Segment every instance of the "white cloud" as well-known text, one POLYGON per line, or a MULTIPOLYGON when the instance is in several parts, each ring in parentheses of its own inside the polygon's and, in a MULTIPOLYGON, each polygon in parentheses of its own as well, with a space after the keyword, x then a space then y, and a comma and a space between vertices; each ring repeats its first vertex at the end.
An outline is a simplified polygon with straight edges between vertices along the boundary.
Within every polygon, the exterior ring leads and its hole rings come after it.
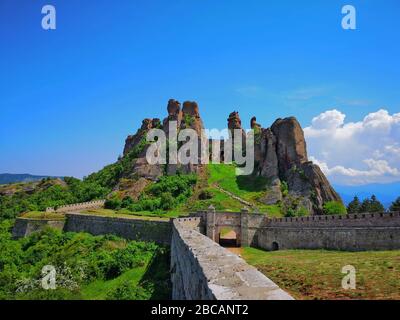
POLYGON ((328 111, 327 111, 312 119, 312 128, 319 130, 326 129, 326 130, 333 129, 337 128, 343 125, 345 117, 345 115, 337 110, 336 109, 328 111))
POLYGON ((372 183, 386 183, 400 181, 400 113, 390 115, 387 110, 382 109, 376 112, 368 114, 362 121, 345 123, 346 115, 335 109, 324 112, 313 119, 311 125, 304 130, 311 159, 320 165, 321 169, 325 172, 332 182, 347 185, 358 185, 372 183))

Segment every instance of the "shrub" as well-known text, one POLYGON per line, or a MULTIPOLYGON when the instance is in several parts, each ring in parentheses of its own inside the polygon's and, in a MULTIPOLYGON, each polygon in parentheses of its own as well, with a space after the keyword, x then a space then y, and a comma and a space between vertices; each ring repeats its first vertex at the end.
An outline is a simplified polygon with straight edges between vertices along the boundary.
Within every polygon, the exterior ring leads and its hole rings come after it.
POLYGON ((346 207, 341 203, 336 201, 328 201, 330 202, 326 202, 323 206, 323 210, 324 214, 328 215, 332 215, 345 214, 347 213, 346 207))
POLYGON ((128 281, 125 281, 120 285, 116 288, 107 293, 107 300, 145 300, 149 299, 151 294, 145 289, 142 286, 133 284, 128 281))
POLYGON ((282 196, 285 197, 287 196, 289 192, 288 185, 286 181, 282 181, 281 184, 281 188, 280 186, 281 190, 282 196))
POLYGON ((309 211, 304 207, 302 206, 300 206, 296 208, 291 207, 287 208, 285 213, 284 216, 287 217, 300 217, 307 216, 309 215, 309 211))
POLYGON ((292 208, 287 208, 285 215, 285 217, 295 217, 296 215, 296 211, 292 208))
POLYGON ((162 207, 162 209, 167 210, 172 209, 175 205, 175 200, 171 194, 172 193, 166 192, 161 194, 161 198, 160 202, 162 207))
POLYGON ((121 203, 121 207, 123 208, 127 208, 134 203, 133 199, 129 196, 125 196, 127 197, 124 197, 121 203))
POLYGON ((213 195, 211 191, 209 190, 202 190, 199 195, 199 199, 202 200, 208 200, 213 198, 213 195))
POLYGON ((309 211, 304 207, 300 206, 297 210, 296 212, 296 216, 300 217, 307 216, 309 215, 309 211))
POLYGON ((121 208, 122 202, 121 200, 115 197, 107 200, 106 200, 105 204, 105 208, 108 209, 117 210, 121 208))

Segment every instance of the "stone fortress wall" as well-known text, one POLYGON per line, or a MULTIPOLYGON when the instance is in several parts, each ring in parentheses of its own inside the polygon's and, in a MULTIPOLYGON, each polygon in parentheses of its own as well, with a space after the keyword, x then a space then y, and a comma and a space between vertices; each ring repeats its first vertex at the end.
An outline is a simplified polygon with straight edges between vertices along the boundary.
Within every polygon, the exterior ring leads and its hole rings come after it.
POLYGON ((290 249, 330 249, 356 251, 365 250, 377 250, 400 249, 400 212, 388 213, 356 214, 340 216, 317 216, 294 218, 269 219, 266 215, 256 214, 249 214, 245 209, 241 212, 217 212, 211 210, 198 212, 187 218, 174 219, 172 223, 171 258, 171 279, 173 287, 173 299, 265 299, 288 299, 292 298, 269 279, 253 268, 248 265, 240 258, 218 245, 221 229, 227 227, 233 229, 237 235, 237 245, 258 247, 267 250, 290 249))
POLYGON ((174 219, 172 223, 171 258, 172 300, 256 300, 293 300, 293 298, 255 268, 249 265, 237 255, 232 253, 198 231, 203 228, 203 222, 201 217, 174 219))
POLYGON ((268 250, 289 249, 327 249, 353 251, 376 250, 385 250, 400 249, 400 212, 394 212, 392 213, 381 213, 357 214, 330 216, 317 216, 294 218, 270 219, 262 221, 260 226, 259 221, 254 221, 250 215, 247 226, 248 234, 248 242, 252 246, 268 250))
POLYGON ((218 243, 221 228, 230 227, 237 233, 237 245, 258 247, 267 250, 290 249, 327 249, 352 251, 373 250, 383 250, 400 249, 400 212, 382 213, 372 213, 326 216, 317 216, 290 218, 271 219, 261 214, 248 214, 245 210, 239 213, 225 212, 200 212, 195 215, 201 216, 204 221, 206 235, 218 243))
POLYGON ((42 230, 47 227, 49 227, 60 230, 63 230, 65 222, 64 220, 39 219, 38 219, 17 218, 13 228, 12 233, 13 238, 21 238, 26 237, 35 232, 42 230))
POLYGON ((87 209, 93 209, 100 208, 104 207, 105 201, 106 200, 96 200, 94 201, 87 202, 81 203, 77 203, 69 205, 64 205, 57 208, 50 207, 46 208, 46 212, 55 212, 59 213, 72 212, 87 209))
POLYGON ((131 218, 98 216, 89 214, 73 213, 66 213, 66 222, 64 227, 64 231, 69 232, 86 232, 95 235, 99 235, 112 234, 124 238, 132 240, 154 242, 165 245, 170 245, 171 237, 171 226, 169 220, 151 220, 131 218))
POLYGON ((268 250, 289 249, 330 249, 351 251, 400 249, 400 212, 363 214, 336 216, 317 216, 294 218, 269 219, 265 214, 250 214, 246 211, 238 212, 217 212, 211 210, 194 213, 189 217, 166 220, 150 220, 131 218, 98 216, 78 213, 66 213, 66 221, 31 221, 32 219, 18 218, 13 231, 14 237, 22 237, 47 225, 73 232, 86 232, 96 235, 112 234, 132 240, 151 241, 171 246, 171 278, 173 289, 173 299, 292 299, 292 297, 282 290, 274 283, 239 257, 218 244, 221 229, 228 226, 237 232, 237 245, 257 247, 268 250))

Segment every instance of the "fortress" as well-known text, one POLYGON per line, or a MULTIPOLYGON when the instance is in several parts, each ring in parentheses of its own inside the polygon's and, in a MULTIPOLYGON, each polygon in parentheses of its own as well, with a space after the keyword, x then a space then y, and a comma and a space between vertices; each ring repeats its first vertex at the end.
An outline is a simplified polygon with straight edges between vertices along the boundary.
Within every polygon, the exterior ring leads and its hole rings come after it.
POLYGON ((244 210, 240 212, 217 212, 211 208, 207 211, 197 212, 187 217, 168 220, 143 220, 139 218, 106 217, 77 213, 66 213, 66 221, 40 220, 18 218, 13 231, 15 237, 25 236, 47 225, 66 231, 75 232, 87 232, 95 235, 112 234, 132 240, 153 241, 171 247, 171 279, 173 290, 172 295, 173 299, 286 299, 293 298, 256 269, 250 266, 238 256, 219 245, 221 229, 228 226, 236 232, 236 242, 238 246, 250 246, 267 250, 294 249, 327 249, 351 251, 400 249, 400 212, 359 214, 334 216, 313 216, 307 217, 271 219, 262 214, 251 214, 244 210))
MULTIPOLYGON (((282 202, 296 210, 302 208, 313 214, 323 214, 323 204, 331 201, 342 202, 340 197, 330 184, 319 166, 309 161, 304 133, 297 119, 293 117, 278 119, 268 128, 263 128, 254 117, 250 121, 250 125, 254 138, 252 159, 253 163, 253 175, 263 178, 269 182, 265 189, 266 193, 261 202, 268 205, 282 202), (282 194, 281 186, 284 182, 288 187, 288 195, 282 194)), ((226 159, 226 146, 233 136, 233 131, 242 143, 242 150, 246 149, 247 132, 242 126, 239 113, 235 111, 229 114, 227 121, 227 130, 230 136, 227 140, 213 139, 204 136, 204 126, 197 103, 192 101, 184 102, 181 109, 181 103, 174 99, 170 99, 167 106, 168 116, 162 121, 157 118, 148 118, 143 120, 141 126, 134 135, 129 135, 126 139, 122 158, 128 159, 133 155, 132 165, 120 178, 133 180, 132 187, 136 192, 141 192, 147 184, 143 183, 143 180, 153 182, 163 175, 172 175, 178 172, 199 174, 204 166, 200 161, 187 164, 150 164, 147 160, 147 150, 152 146, 146 143, 147 134, 154 129, 162 130, 168 138, 172 127, 174 132, 179 132, 185 129, 191 129, 197 134, 199 146, 207 142, 212 150, 211 158, 226 159)), ((169 144, 176 145, 175 141, 169 144)))
MULTIPOLYGON (((16 220, 13 232, 13 237, 23 237, 46 226, 50 226, 68 232, 87 232, 94 235, 113 234, 130 240, 150 241, 169 246, 171 250, 171 278, 173 299, 291 299, 293 298, 255 268, 248 265, 243 259, 219 245, 223 228, 231 228, 236 235, 236 246, 247 246, 268 250, 297 249, 320 249, 352 251, 400 249, 400 212, 339 215, 324 215, 324 203, 331 202, 343 203, 341 199, 318 166, 309 161, 303 131, 295 117, 276 120, 270 128, 262 128, 253 116, 250 123, 254 133, 254 177, 263 177, 266 181, 260 202, 267 205, 279 205, 296 213, 301 208, 310 214, 306 216, 272 219, 267 214, 251 213, 245 208, 240 212, 217 211, 211 205, 207 210, 190 213, 186 216, 173 219, 149 219, 132 216, 108 216, 80 213, 84 210, 102 207, 105 200, 94 201, 55 208, 47 208, 47 212, 65 214, 65 219, 30 219, 21 217, 16 220)), ((112 190, 137 197, 149 185, 164 175, 172 175, 177 172, 202 174, 202 165, 186 164, 149 164, 145 156, 149 146, 146 136, 150 129, 156 128, 164 131, 167 136, 172 124, 177 131, 188 128, 195 130, 200 138, 212 145, 217 142, 201 135, 204 129, 197 102, 184 101, 182 109, 178 101, 171 99, 168 103, 168 115, 162 122, 158 119, 144 119, 141 127, 135 134, 127 137, 122 158, 117 161, 128 163, 112 190)), ((247 137, 237 112, 232 112, 228 119, 228 130, 240 130, 243 143, 247 137)), ((223 160, 225 155, 224 141, 217 141, 221 147, 216 151, 223 160)), ((232 194, 230 196, 246 207, 251 205, 232 194)))

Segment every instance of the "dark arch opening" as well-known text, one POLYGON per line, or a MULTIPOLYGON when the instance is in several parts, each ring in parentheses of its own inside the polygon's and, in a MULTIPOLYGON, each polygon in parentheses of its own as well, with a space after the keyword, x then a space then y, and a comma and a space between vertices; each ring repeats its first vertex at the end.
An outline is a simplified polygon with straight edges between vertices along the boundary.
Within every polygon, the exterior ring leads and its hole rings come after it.
POLYGON ((279 244, 278 243, 274 241, 272 244, 272 251, 278 251, 279 249, 279 244))
POLYGON ((228 227, 222 227, 219 234, 219 244, 224 247, 239 247, 240 245, 238 240, 238 236, 237 232, 233 229, 228 227))

